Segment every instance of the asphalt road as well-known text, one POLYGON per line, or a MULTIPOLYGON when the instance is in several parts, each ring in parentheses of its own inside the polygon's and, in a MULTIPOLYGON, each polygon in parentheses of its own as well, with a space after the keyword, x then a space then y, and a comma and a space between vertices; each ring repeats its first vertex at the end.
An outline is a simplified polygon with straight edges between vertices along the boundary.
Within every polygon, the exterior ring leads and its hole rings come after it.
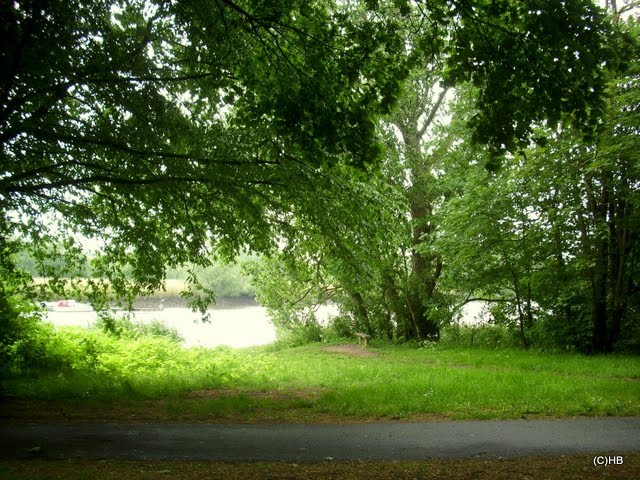
POLYGON ((396 423, 313 425, 246 425, 132 424, 113 425, 81 424, 18 426, 0 425, 0 459, 31 457, 103 459, 113 458, 138 460, 147 459, 225 461, 270 461, 311 462, 329 460, 414 460, 434 458, 486 458, 581 454, 616 454, 640 451, 640 417, 628 418, 608 418, 548 420, 483 421, 429 423, 396 423))

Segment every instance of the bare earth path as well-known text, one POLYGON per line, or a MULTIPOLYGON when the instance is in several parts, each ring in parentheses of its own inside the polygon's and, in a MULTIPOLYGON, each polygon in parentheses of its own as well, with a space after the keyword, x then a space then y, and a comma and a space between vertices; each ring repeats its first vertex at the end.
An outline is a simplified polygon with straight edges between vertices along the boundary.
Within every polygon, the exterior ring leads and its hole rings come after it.
POLYGON ((457 422, 308 425, 281 424, 277 425, 129 424, 77 424, 0 426, 0 459, 39 457, 50 459, 76 458, 89 459, 171 460, 316 462, 326 460, 420 460, 434 458, 484 458, 488 459, 532 456, 586 454, 620 454, 640 451, 640 417, 626 418, 589 418, 550 420, 482 421, 457 422))

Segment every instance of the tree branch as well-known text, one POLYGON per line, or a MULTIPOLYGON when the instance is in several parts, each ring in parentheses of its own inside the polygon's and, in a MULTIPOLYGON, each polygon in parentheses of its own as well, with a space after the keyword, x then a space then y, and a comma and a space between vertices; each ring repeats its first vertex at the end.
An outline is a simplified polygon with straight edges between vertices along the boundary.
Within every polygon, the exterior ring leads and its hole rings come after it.
POLYGON ((422 127, 418 131, 418 138, 422 138, 426 130, 432 123, 449 89, 448 87, 442 90, 439 95, 436 101, 424 123, 422 127))

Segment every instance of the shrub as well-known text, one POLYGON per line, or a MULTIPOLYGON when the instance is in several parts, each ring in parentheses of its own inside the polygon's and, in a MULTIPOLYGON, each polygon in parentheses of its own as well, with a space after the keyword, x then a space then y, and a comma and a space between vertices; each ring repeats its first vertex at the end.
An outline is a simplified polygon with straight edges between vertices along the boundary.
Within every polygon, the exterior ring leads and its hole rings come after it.
POLYGON ((322 335, 323 340, 353 338, 356 330, 355 323, 352 318, 344 315, 339 315, 330 319, 327 326, 324 329, 322 335))
POLYGON ((2 350, 3 375, 8 377, 21 375, 28 376, 42 370, 59 369, 64 362, 53 347, 53 340, 55 334, 53 326, 39 321, 37 318, 20 315, 14 323, 15 329, 13 338, 3 341, 2 350))
POLYGON ((575 317, 571 322, 556 315, 546 315, 542 316, 535 322, 530 331, 530 337, 534 346, 545 350, 566 352, 571 351, 586 353, 591 350, 592 338, 592 331, 591 320, 588 314, 582 310, 573 310, 575 317))
POLYGON ((292 326, 286 330, 282 329, 278 329, 277 340, 278 347, 293 347, 322 341, 324 328, 316 322, 308 322, 308 323, 292 326))
POLYGON ((132 320, 127 316, 117 317, 110 315, 100 315, 96 324, 97 328, 105 333, 112 335, 118 338, 129 338, 133 339, 141 337, 148 337, 165 338, 177 342, 183 342, 184 340, 175 328, 169 326, 159 320, 155 319, 148 323, 142 322, 136 322, 132 320))
POLYGON ((440 344, 444 346, 459 347, 499 348, 510 347, 518 347, 522 345, 519 339, 509 327, 501 325, 479 324, 481 325, 463 325, 456 323, 441 327, 441 333, 440 344))
POLYGON ((32 303, 16 298, 7 299, 7 309, 0 312, 3 316, 2 334, 0 340, 0 365, 2 378, 7 378, 19 376, 34 376, 43 371, 60 371, 69 367, 69 363, 65 349, 61 343, 53 325, 42 321, 42 312, 32 303))

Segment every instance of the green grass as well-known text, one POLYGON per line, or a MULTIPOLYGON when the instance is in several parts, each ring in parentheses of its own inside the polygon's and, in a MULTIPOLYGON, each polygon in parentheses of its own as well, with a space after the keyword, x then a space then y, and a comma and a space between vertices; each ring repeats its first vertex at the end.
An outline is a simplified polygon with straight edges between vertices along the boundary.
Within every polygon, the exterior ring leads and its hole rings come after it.
POLYGON ((522 351, 415 349, 396 347, 382 347, 370 349, 379 353, 377 357, 357 358, 328 354, 314 346, 276 352, 277 378, 282 385, 325 387, 329 392, 317 401, 315 408, 350 416, 403 418, 424 414, 441 414, 455 418, 513 418, 529 414, 552 416, 593 415, 635 415, 640 413, 640 359, 631 357, 604 357, 594 358, 572 355, 544 355, 522 351))
MULTIPOLYGON (((40 402, 57 403, 69 415, 96 417, 104 409, 106 419, 120 411, 124 417, 142 420, 241 421, 320 421, 442 418, 457 419, 588 416, 640 416, 640 358, 631 356, 584 356, 573 354, 546 354, 521 350, 499 350, 436 348, 420 348, 375 344, 367 349, 373 356, 362 357, 328 352, 322 344, 279 350, 260 348, 244 350, 218 349, 181 349, 165 339, 139 339, 135 342, 108 340, 95 336, 93 348, 100 351, 93 360, 91 372, 81 361, 75 369, 34 379, 15 379, 4 384, 4 389, 18 402, 31 402, 26 411, 42 408, 53 411, 40 402)), ((19 416, 20 407, 8 416, 19 416)))

